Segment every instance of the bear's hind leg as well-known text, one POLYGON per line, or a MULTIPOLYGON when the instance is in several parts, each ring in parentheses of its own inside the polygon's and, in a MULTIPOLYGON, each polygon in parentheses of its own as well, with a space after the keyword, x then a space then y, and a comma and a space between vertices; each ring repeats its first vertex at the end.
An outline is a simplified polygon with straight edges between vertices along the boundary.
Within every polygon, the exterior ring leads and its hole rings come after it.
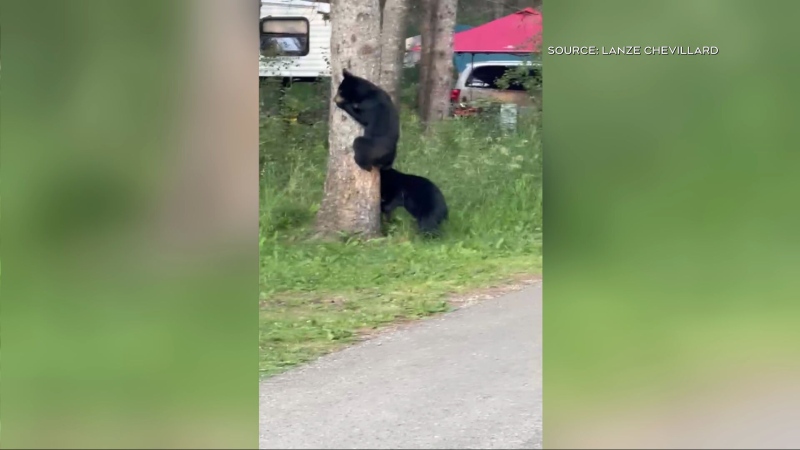
POLYGON ((390 169, 393 165, 396 154, 396 143, 384 138, 376 138, 378 139, 373 139, 370 151, 370 157, 373 165, 381 169, 390 169))
POLYGON ((415 210, 413 215, 417 219, 418 229, 422 235, 430 237, 441 236, 441 225, 444 220, 442 215, 442 211, 438 211, 434 209, 433 211, 428 211, 427 213, 423 213, 419 210, 415 210))
POLYGON ((353 145, 355 161, 358 166, 365 171, 369 171, 372 169, 373 163, 371 156, 372 149, 374 145, 372 139, 361 136, 355 139, 353 145))
POLYGON ((382 138, 376 138, 361 136, 354 140, 353 147, 356 154, 361 154, 362 160, 371 167, 377 167, 380 169, 386 169, 391 168, 395 158, 396 152, 396 146, 392 143, 382 138))

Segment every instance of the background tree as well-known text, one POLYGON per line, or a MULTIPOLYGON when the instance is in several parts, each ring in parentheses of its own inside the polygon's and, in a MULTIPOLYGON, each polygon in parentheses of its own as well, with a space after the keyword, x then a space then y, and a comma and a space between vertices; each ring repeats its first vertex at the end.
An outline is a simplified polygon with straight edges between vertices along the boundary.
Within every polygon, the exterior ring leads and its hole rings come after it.
POLYGON ((498 19, 507 15, 506 11, 507 7, 502 0, 495 0, 492 2, 493 8, 493 15, 494 19, 498 19))
POLYGON ((427 73, 429 88, 429 99, 425 113, 423 117, 426 124, 430 124, 441 120, 448 115, 450 106, 449 95, 452 88, 453 78, 453 39, 457 16, 458 0, 439 0, 434 15, 435 30, 433 35, 431 64, 427 73))
POLYGON ((435 29, 434 18, 434 14, 439 0, 418 0, 417 15, 419 25, 420 39, 420 59, 418 63, 419 71, 419 79, 417 95, 417 112, 419 117, 424 121, 425 116, 428 109, 428 101, 430 98, 430 88, 428 72, 432 64, 432 47, 435 29))
POLYGON ((331 86, 329 121, 329 159, 323 197, 317 216, 317 231, 324 235, 341 232, 369 237, 378 235, 380 231, 380 195, 379 174, 377 170, 365 172, 355 164, 352 146, 354 139, 362 134, 362 128, 345 113, 333 104, 336 90, 342 79, 342 69, 347 68, 356 75, 371 80, 378 80, 380 72, 380 12, 378 0, 332 0, 331 5, 331 86))
POLYGON ((395 104, 399 106, 399 95, 402 73, 407 25, 408 7, 408 0, 383 0, 381 26, 381 61, 379 85, 389 94, 395 104))
POLYGON ((420 118, 427 126, 446 117, 449 111, 449 93, 452 88, 453 78, 453 36, 457 18, 458 0, 423 0, 423 23, 421 29, 421 48, 422 54, 420 64, 420 118))

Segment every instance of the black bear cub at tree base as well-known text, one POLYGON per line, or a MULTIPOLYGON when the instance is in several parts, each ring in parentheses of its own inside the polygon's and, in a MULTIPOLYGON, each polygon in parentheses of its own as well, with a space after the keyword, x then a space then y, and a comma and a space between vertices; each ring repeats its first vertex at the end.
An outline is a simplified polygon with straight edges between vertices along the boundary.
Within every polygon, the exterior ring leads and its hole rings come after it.
POLYGON ((400 135, 400 122, 398 112, 389 95, 379 87, 367 80, 356 76, 344 68, 342 82, 339 86, 334 100, 337 106, 343 110, 364 128, 364 134, 354 140, 353 147, 355 155, 355 163, 364 170, 369 171, 374 167, 381 169, 392 167, 396 156, 397 143, 400 135))
POLYGON ((393 210, 402 205, 417 221, 419 230, 422 234, 430 236, 439 234, 439 225, 448 218, 448 210, 444 196, 438 187, 429 179, 416 175, 406 174, 390 168, 381 170, 380 174, 381 194, 381 211, 389 220, 393 210))

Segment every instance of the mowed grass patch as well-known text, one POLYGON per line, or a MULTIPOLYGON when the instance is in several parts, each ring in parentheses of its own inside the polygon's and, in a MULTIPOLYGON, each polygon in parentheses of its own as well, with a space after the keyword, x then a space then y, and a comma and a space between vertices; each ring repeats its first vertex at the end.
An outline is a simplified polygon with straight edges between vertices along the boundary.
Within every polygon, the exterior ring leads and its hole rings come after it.
POLYGON ((357 339, 361 332, 403 320, 421 317, 448 310, 447 296, 479 288, 524 275, 536 275, 541 269, 542 183, 542 150, 538 128, 533 120, 522 122, 516 133, 500 134, 496 123, 464 118, 439 124, 430 137, 424 137, 414 117, 405 116, 396 165, 396 169, 429 178, 442 188, 450 209, 450 219, 443 227, 444 237, 428 241, 418 236, 414 220, 403 210, 397 210, 384 238, 367 241, 344 238, 334 242, 310 241, 314 218, 322 197, 327 158, 325 124, 310 125, 287 124, 277 119, 266 119, 261 128, 260 307, 260 371, 270 376, 357 339))

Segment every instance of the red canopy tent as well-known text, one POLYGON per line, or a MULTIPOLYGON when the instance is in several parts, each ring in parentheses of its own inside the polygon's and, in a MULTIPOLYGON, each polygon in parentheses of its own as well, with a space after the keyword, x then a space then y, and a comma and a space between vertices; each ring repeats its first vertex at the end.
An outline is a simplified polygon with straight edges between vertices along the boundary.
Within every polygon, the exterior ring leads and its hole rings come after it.
MULTIPOLYGON (((454 53, 534 53, 540 51, 542 27, 542 17, 541 13, 531 8, 527 8, 520 11, 473 28, 454 34, 454 53)), ((419 51, 421 46, 417 45, 410 50, 419 51)))

